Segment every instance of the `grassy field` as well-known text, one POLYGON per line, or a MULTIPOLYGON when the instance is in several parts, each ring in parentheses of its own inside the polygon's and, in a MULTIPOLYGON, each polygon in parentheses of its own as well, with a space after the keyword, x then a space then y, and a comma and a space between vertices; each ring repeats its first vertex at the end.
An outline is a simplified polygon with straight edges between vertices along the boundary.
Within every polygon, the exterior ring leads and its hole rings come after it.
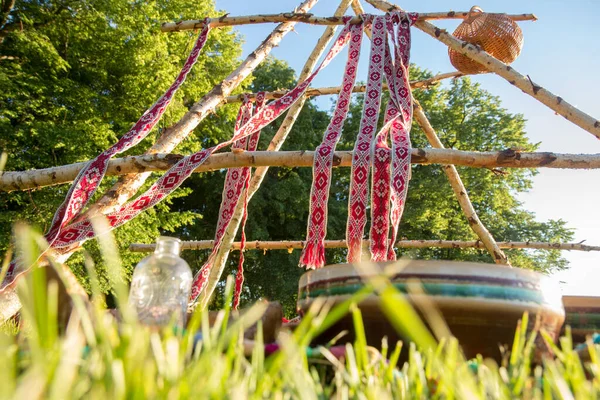
MULTIPOLYGON (((349 301, 332 308, 323 302, 315 304, 294 332, 282 332, 278 351, 266 357, 260 329, 255 342, 243 341, 243 330, 259 320, 265 308, 265 304, 257 303, 231 325, 226 324, 230 310, 224 309, 214 325, 209 326, 207 313, 196 310, 186 332, 167 328, 162 332, 153 332, 138 324, 126 305, 127 287, 119 275, 119 262, 109 234, 100 238, 123 320, 119 322, 107 312, 100 291, 94 291, 89 304, 77 297, 72 297, 75 310, 66 328, 58 323, 58 285, 47 285, 43 268, 37 268, 17 285, 22 305, 20 328, 13 323, 4 324, 0 337, 0 399, 34 399, 43 398, 64 399, 231 398, 322 399, 326 398, 379 399, 393 398, 488 399, 532 398, 537 399, 577 399, 598 398, 600 391, 598 347, 589 346, 589 361, 582 362, 567 333, 553 349, 554 355, 544 360, 542 365, 532 366, 531 359, 534 336, 542 333, 526 333, 526 320, 516 332, 513 346, 502 365, 485 359, 465 360, 455 339, 438 340, 430 334, 402 296, 384 279, 377 280, 349 301), (383 342, 380 350, 367 346, 360 312, 355 305, 371 290, 378 290, 390 322, 413 341, 409 344, 383 342), (357 334, 354 345, 310 348, 311 339, 347 313, 352 313, 357 334), (408 346, 408 362, 398 363, 401 346, 408 346)), ((17 253, 27 262, 34 264, 45 245, 42 238, 25 227, 18 227, 17 253)), ((224 304, 231 304, 231 287, 229 283, 224 304)), ((89 267, 90 275, 94 284, 93 266, 89 267)), ((59 274, 62 269, 54 265, 59 274)))

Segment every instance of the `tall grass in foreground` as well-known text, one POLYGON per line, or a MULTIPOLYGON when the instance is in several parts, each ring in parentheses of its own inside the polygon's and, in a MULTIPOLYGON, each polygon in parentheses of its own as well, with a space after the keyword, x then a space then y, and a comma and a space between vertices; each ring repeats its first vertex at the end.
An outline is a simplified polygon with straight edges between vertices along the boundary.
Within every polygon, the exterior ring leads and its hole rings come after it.
MULTIPOLYGON (((590 346, 590 362, 583 364, 574 350, 568 335, 554 348, 555 358, 545 360, 542 366, 532 366, 529 359, 533 349, 533 338, 526 333, 526 320, 517 331, 513 347, 505 365, 497 365, 488 359, 465 360, 455 339, 437 341, 429 334, 403 297, 384 278, 380 279, 345 303, 332 307, 324 302, 316 302, 297 330, 280 334, 280 351, 268 357, 264 353, 260 330, 253 347, 243 340, 242 330, 260 319, 264 306, 258 303, 229 327, 226 322, 230 309, 226 308, 213 326, 209 326, 207 312, 195 311, 187 330, 181 333, 168 328, 161 332, 153 332, 139 325, 127 304, 127 288, 119 277, 119 261, 110 235, 101 235, 101 243, 122 317, 119 323, 107 312, 91 265, 89 269, 93 291, 89 304, 76 297, 72 298, 75 312, 64 330, 58 324, 58 284, 45 282, 45 268, 38 268, 19 282, 18 291, 23 306, 21 327, 5 324, 0 335, 0 398, 104 399, 189 398, 277 398, 321 399, 330 398, 383 399, 390 398, 497 399, 526 398, 545 399, 598 398, 600 391, 598 347, 590 346), (383 342, 380 351, 366 345, 361 313, 356 305, 370 290, 378 291, 392 324, 414 340, 408 347, 408 361, 400 365, 399 360, 402 344, 383 342), (357 334, 355 343, 345 347, 345 357, 340 360, 326 347, 306 351, 313 337, 329 327, 347 313, 351 313, 357 334), (202 332, 202 341, 195 341, 196 332, 202 332)), ((26 227, 18 227, 17 253, 26 260, 35 263, 45 245, 42 238, 26 227)), ((231 282, 227 286, 225 304, 231 304, 231 282)), ((61 276, 61 266, 51 264, 61 276)))

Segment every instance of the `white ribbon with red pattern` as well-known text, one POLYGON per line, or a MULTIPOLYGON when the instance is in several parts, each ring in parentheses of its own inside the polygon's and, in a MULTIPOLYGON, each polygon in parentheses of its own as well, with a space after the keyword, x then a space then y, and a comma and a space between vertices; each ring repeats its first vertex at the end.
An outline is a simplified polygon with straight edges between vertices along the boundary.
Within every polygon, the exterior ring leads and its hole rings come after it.
MULTIPOLYGON (((51 247, 55 247, 55 242, 59 237, 64 227, 78 215, 88 202, 95 192, 104 176, 110 159, 115 155, 123 152, 133 147, 145 138, 159 120, 170 103, 174 95, 183 83, 196 62, 201 51, 206 42, 210 29, 210 25, 207 19, 203 29, 199 35, 183 67, 175 80, 169 88, 158 100, 154 105, 149 108, 129 131, 114 145, 89 162, 79 173, 67 194, 65 200, 55 213, 51 226, 45 237, 51 247)), ((17 259, 10 264, 1 286, 0 291, 11 284, 20 274, 26 272, 28 268, 18 268, 17 259)))
MULTIPOLYGON (((241 245, 238 272, 236 276, 234 297, 233 302, 233 308, 237 309, 239 304, 243 282, 243 271, 245 236, 245 225, 247 217, 247 189, 250 181, 251 167, 240 167, 228 169, 226 176, 215 237, 215 244, 209 257, 203 268, 210 268, 213 263, 218 251, 217 243, 221 243, 226 230, 231 219, 229 216, 232 215, 243 193, 243 212, 241 224, 241 245)), ((246 95, 236 119, 234 134, 249 120, 252 115, 252 103, 246 95)), ((232 149, 256 151, 260 137, 260 131, 257 131, 249 137, 245 137, 239 140, 232 145, 232 149)), ((259 92, 256 97, 256 108, 259 109, 264 105, 265 96, 265 92, 259 92)), ((192 285, 197 286, 202 275, 198 274, 192 285)))
POLYGON ((333 158, 335 148, 341 136, 344 121, 349 109, 353 87, 355 83, 360 52, 360 48, 363 32, 363 23, 351 26, 351 39, 349 47, 348 57, 344 72, 343 82, 332 118, 325 132, 322 143, 316 148, 313 169, 313 180, 310 198, 310 209, 306 243, 300 258, 300 266, 304 266, 309 269, 319 268, 323 266, 325 261, 325 251, 324 243, 327 226, 327 206, 331 182, 333 158))
POLYGON ((368 200, 369 173, 371 165, 371 145, 377 126, 380 110, 385 49, 387 42, 385 22, 385 16, 376 16, 372 23, 372 40, 367 85, 364 97, 364 103, 358 136, 354 146, 352 163, 346 236, 348 251, 347 262, 359 262, 361 258, 363 233, 367 220, 366 212, 368 200))
MULTIPOLYGON (((388 21, 397 18, 398 26, 398 35, 391 35, 394 39, 396 80, 394 93, 396 100, 396 106, 402 111, 402 119, 391 127, 392 155, 391 208, 390 212, 391 234, 388 244, 388 260, 396 260, 396 255, 394 247, 400 222, 403 212, 407 194, 410 175, 410 158, 411 152, 410 133, 413 111, 409 75, 410 43, 411 43, 410 26, 417 20, 418 14, 414 13, 394 13, 389 16, 388 21)), ((393 24, 388 23, 388 31, 393 34, 393 24)))
MULTIPOLYGON (((200 165, 214 152, 256 132, 274 120, 292 105, 296 100, 302 96, 320 70, 327 66, 330 62, 343 48, 350 39, 350 17, 346 17, 344 27, 328 54, 319 66, 309 77, 279 99, 275 100, 260 110, 245 123, 233 138, 214 147, 200 151, 182 159, 170 169, 143 194, 136 199, 127 203, 111 214, 106 216, 112 228, 120 226, 161 201, 174 190, 200 165)), ((94 231, 90 220, 86 219, 72 224, 64 228, 55 242, 53 247, 67 247, 94 237, 94 231)), ((206 283, 210 268, 203 268, 201 272, 202 277, 192 289, 192 298, 196 298, 206 283)))
POLYGON ((410 172, 410 140, 409 135, 412 113, 412 101, 408 77, 408 67, 410 47, 410 26, 417 18, 416 14, 393 13, 385 15, 385 27, 375 22, 373 29, 372 54, 361 126, 353 154, 353 161, 349 202, 349 215, 347 228, 348 262, 358 262, 361 258, 361 244, 366 222, 366 215, 368 171, 372 162, 373 173, 371 177, 371 215, 370 244, 371 260, 376 261, 394 260, 396 256, 393 247, 405 202, 410 172), (380 70, 378 53, 384 51, 383 68, 390 91, 390 100, 387 106, 384 126, 375 137, 372 144, 373 133, 369 119, 375 112, 373 100, 379 98, 381 90, 381 82, 376 72, 380 70), (394 56, 393 60, 387 41, 387 34, 392 37, 394 56), (395 35, 395 24, 398 24, 398 33, 395 35), (392 148, 386 142, 391 138, 392 148))

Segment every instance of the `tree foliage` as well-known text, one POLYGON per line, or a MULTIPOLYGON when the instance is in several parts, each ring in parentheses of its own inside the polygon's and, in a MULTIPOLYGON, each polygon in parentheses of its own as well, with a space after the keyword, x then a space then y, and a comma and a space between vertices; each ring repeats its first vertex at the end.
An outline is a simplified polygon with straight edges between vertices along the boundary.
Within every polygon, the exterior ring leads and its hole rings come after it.
MULTIPOLYGON (((0 147, 9 154, 8 170, 20 170, 54 166, 90 159, 115 142, 172 82, 194 41, 194 34, 159 34, 159 22, 214 14, 212 3, 187 0, 145 2, 118 0, 88 1, 35 1, 19 0, 0 30, 0 147)), ((487 151, 515 148, 531 151, 537 147, 526 138, 524 117, 504 110, 499 100, 466 78, 415 92, 446 148, 487 151)), ((186 239, 213 239, 225 172, 194 174, 172 197, 116 231, 127 273, 142 256, 126 251, 131 242, 153 242, 159 234, 170 234, 186 239)), ((563 221, 539 221, 516 200, 516 194, 530 189, 534 171, 522 169, 502 170, 458 168, 480 218, 497 240, 567 241, 573 237, 563 221)), ((261 188, 250 201, 247 235, 250 240, 305 239, 312 172, 310 168, 270 168, 261 188)), ((406 210, 400 227, 399 238, 471 240, 477 239, 465 219, 442 169, 437 165, 413 165, 406 210)), ((235 67, 240 53, 240 40, 228 29, 213 30, 200 59, 156 130, 131 153, 139 154, 154 141, 162 129, 177 121, 190 106, 235 67)), ((300 252, 272 251, 263 252, 246 252, 246 281, 243 300, 249 302, 263 296, 282 301, 288 314, 293 314, 298 278, 304 271, 297 267, 300 252)), ((0 248, 5 249, 9 241, 9 226, 19 218, 35 223, 45 230, 69 186, 63 185, 35 191, 0 194, 0 248)), ((329 121, 329 114, 308 100, 282 150, 313 150, 320 142, 329 121)), ((236 105, 228 105, 202 123, 178 150, 186 154, 231 137, 236 105)), ((349 168, 335 169, 329 204, 328 238, 344 239, 347 214, 349 168)), ((296 84, 293 70, 283 61, 270 58, 256 70, 247 90, 256 91, 289 88, 296 84)), ((514 266, 546 271, 567 267, 558 250, 509 250, 508 254, 514 266)), ((415 258, 493 262, 485 250, 423 249, 398 253, 415 258)), ((360 121, 363 96, 356 95, 338 149, 352 149, 360 121)), ((200 268, 207 256, 207 250, 183 253, 194 269, 200 268)), ((264 129, 259 148, 264 150, 279 126, 280 120, 264 129)), ((429 147, 424 135, 415 123, 412 132, 413 147, 429 147)), ((85 284, 86 278, 80 253, 68 262, 85 284)), ((344 249, 327 250, 327 262, 344 262, 344 249)), ((102 265, 95 243, 89 242, 85 248, 96 261, 102 278, 102 265)), ((236 273, 238 252, 232 252, 226 273, 236 273)), ((412 67, 412 79, 429 78, 431 73, 412 67)), ((104 189, 115 179, 105 179, 104 189)), ((103 290, 110 290, 105 279, 103 290)))
MULTIPOLYGON (((9 154, 7 170, 21 170, 62 165, 91 159, 116 142, 170 85, 181 68, 196 37, 195 32, 167 34, 160 32, 160 22, 183 18, 199 18, 216 14, 212 1, 166 0, 148 2, 120 0, 83 1, 63 0, 43 1, 17 0, 0 33, 0 148, 9 154)), ((241 50, 240 39, 229 29, 215 29, 210 34, 202 54, 155 130, 129 153, 140 154, 155 141, 161 130, 177 121, 191 105, 236 67, 241 50)), ((9 242, 10 227, 15 220, 25 220, 36 224, 45 231, 68 190, 67 184, 41 190, 0 194, 0 248, 5 250, 9 242)), ((130 269, 141 256, 126 252, 128 244, 136 241, 151 242, 162 232, 170 232, 200 217, 186 210, 171 210, 169 204, 173 199, 190 193, 180 189, 172 198, 116 231, 125 263, 130 269)), ((182 144, 177 150, 186 153, 223 138, 232 116, 229 109, 222 109, 195 130, 195 138, 182 144)), ((82 257, 75 254, 68 263, 83 277, 82 257)), ((85 247, 96 259, 100 260, 95 244, 91 242, 85 247)), ((100 191, 109 187, 116 179, 105 178, 100 191)))
MULTIPOLYGON (((525 121, 522 115, 510 113, 501 106, 500 100, 466 78, 425 90, 414 91, 445 146, 454 149, 490 151, 516 147, 531 152, 538 146, 529 142, 524 131, 525 121)), ((535 170, 519 169, 495 170, 471 168, 458 168, 480 218, 497 240, 566 241, 573 237, 563 221, 539 221, 517 201, 516 194, 530 189, 535 170)), ((247 235, 250 240, 305 240, 312 172, 310 168, 271 168, 259 190, 250 201, 247 235)), ((407 204, 399 232, 399 238, 414 239, 476 240, 477 236, 471 230, 440 165, 413 165, 407 204)), ((284 251, 246 252, 245 301, 253 301, 262 296, 282 301, 288 313, 294 313, 298 277, 305 271, 297 267, 300 253, 297 249, 291 253, 284 251)), ((177 208, 194 210, 205 215, 201 223, 184 229, 189 238, 212 238, 217 221, 224 171, 207 175, 194 175, 187 187, 203 188, 203 196, 189 196, 174 203, 177 208)), ((308 101, 284 146, 284 150, 312 150, 319 144, 329 120, 329 114, 308 101)), ((334 169, 329 205, 328 238, 340 239, 345 237, 349 180, 349 168, 334 169)), ((513 265, 545 272, 565 268, 567 263, 558 250, 508 250, 508 255, 513 265)), ((255 91, 292 87, 295 83, 292 71, 285 63, 273 59, 257 69, 251 89, 255 91)), ((484 249, 420 249, 399 251, 398 255, 426 259, 443 259, 494 262, 484 249)), ((338 150, 352 149, 361 118, 362 96, 357 94, 353 101, 338 150)), ((413 147, 430 147, 416 122, 412 130, 413 147)), ((264 129, 259 149, 264 149, 280 124, 276 123, 264 129)), ((328 249, 326 253, 328 263, 345 261, 345 250, 328 249)), ((208 251, 188 253, 188 260, 197 267, 201 265, 208 251)), ((423 79, 433 76, 429 72, 412 67, 412 79, 423 79)), ((227 273, 236 273, 238 251, 231 255, 227 273)))

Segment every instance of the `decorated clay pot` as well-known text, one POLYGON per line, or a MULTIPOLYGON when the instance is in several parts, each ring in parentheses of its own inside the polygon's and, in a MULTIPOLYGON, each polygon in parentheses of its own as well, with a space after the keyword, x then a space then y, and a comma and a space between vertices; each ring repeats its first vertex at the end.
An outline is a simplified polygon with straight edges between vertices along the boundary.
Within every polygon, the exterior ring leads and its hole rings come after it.
MULTIPOLYGON (((407 296, 412 305, 423 304, 421 296, 425 296, 429 303, 439 310, 452 334, 459 340, 466 356, 470 358, 479 354, 499 360, 501 356, 500 346, 512 345, 517 324, 525 312, 529 312, 530 328, 537 322, 553 337, 557 338, 565 316, 559 288, 548 277, 532 271, 490 264, 443 261, 403 261, 391 263, 380 263, 367 274, 385 273, 400 292, 406 293, 409 281, 418 280, 425 294, 407 296)), ((305 273, 299 282, 298 308, 305 313, 317 297, 324 297, 335 303, 343 302, 363 287, 365 279, 353 264, 338 264, 305 273)), ((374 293, 358 305, 362 312, 368 344, 379 347, 382 337, 387 336, 390 343, 404 339, 397 334, 379 307, 379 297, 374 293)), ((318 338, 316 342, 327 342, 344 329, 351 333, 343 340, 354 341, 352 318, 348 316, 318 338)), ((546 348, 540 337, 537 344, 536 354, 539 358, 546 348)), ((415 306, 425 323, 427 318, 415 306)))
POLYGON ((600 297, 590 296, 563 296, 562 300, 564 305, 566 318, 563 330, 568 324, 571 328, 571 332, 574 343, 581 343, 585 342, 587 336, 600 331, 600 297))

